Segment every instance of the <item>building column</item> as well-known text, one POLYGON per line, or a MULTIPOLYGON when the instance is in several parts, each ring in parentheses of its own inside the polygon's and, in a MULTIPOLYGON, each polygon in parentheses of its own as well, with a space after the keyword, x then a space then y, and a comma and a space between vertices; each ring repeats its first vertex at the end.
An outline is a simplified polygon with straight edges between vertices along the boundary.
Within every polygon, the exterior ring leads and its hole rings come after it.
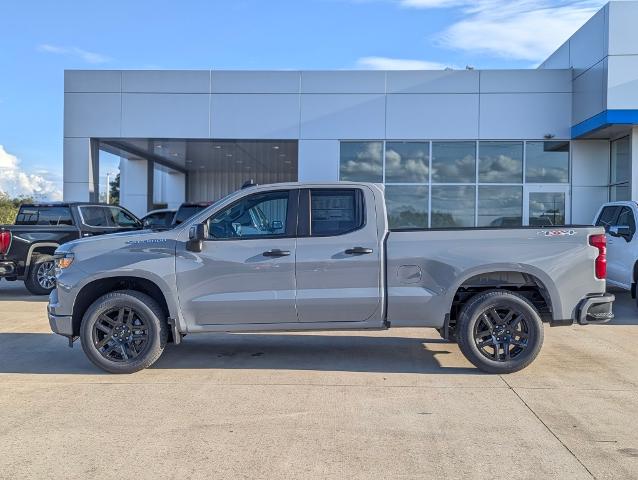
POLYGON ((631 199, 634 201, 638 201, 638 126, 634 126, 632 129, 630 138, 631 172, 631 199))
POLYGON ((120 159, 120 205, 128 209, 136 215, 142 217, 148 210, 148 194, 149 190, 148 185, 148 174, 149 162, 144 159, 129 159, 122 157, 120 159))
POLYGON ((99 170, 99 143, 97 140, 88 138, 64 138, 63 149, 63 197, 64 201, 97 201, 99 186, 98 176, 99 170))

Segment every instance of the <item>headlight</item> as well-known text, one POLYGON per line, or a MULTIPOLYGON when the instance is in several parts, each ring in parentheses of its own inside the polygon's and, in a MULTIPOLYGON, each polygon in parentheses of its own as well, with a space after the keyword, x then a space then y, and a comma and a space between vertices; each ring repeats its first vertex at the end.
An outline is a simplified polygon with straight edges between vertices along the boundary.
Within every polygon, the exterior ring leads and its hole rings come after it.
POLYGON ((74 253, 64 253, 62 254, 56 254, 54 258, 55 258, 55 264, 56 268, 61 270, 69 267, 73 263, 74 257, 74 253))

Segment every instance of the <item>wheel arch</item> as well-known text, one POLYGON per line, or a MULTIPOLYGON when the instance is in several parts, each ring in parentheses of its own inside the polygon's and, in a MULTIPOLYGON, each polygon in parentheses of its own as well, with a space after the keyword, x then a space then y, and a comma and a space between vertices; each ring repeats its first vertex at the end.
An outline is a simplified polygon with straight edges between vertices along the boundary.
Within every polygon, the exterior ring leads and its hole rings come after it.
POLYGON ((72 314, 73 335, 78 336, 80 332, 80 326, 85 312, 93 302, 103 295, 110 292, 121 290, 133 290, 146 294, 155 300, 161 308, 167 319, 171 316, 171 309, 166 296, 158 284, 149 279, 140 277, 121 275, 95 279, 82 286, 75 297, 72 314))
POLYGON ((459 310, 467 300, 480 292, 497 289, 515 292, 530 300, 539 312, 543 321, 550 322, 556 319, 556 314, 560 316, 561 308, 560 296, 552 280, 543 272, 532 267, 528 268, 520 266, 507 266, 503 265, 466 273, 450 291, 449 306, 448 314, 446 318, 446 324, 452 325, 458 317, 459 310))
POLYGON ((28 270, 33 260, 34 256, 43 254, 48 255, 53 255, 55 251, 60 245, 60 244, 53 242, 40 242, 30 245, 25 262, 25 270, 28 270))

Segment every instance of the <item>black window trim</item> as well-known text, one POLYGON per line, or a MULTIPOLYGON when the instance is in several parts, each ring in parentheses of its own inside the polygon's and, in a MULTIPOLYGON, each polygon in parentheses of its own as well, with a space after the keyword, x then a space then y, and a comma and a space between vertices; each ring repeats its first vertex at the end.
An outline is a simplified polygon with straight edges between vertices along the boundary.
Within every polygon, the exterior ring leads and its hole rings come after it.
POLYGON ((366 206, 364 194, 361 188, 351 186, 345 187, 331 187, 322 187, 306 188, 301 190, 299 205, 299 219, 297 233, 297 238, 311 238, 336 237, 346 235, 364 229, 367 224, 366 206), (350 230, 336 234, 312 234, 312 227, 311 191, 355 191, 355 212, 361 212, 361 223, 356 227, 350 230))
POLYGON ((271 239, 285 239, 296 238, 297 220, 299 204, 299 189, 278 189, 253 192, 249 195, 243 196, 230 204, 222 207, 211 215, 199 223, 206 223, 214 216, 220 212, 233 207, 248 198, 253 196, 286 191, 288 192, 288 199, 285 235, 268 235, 247 237, 215 238, 210 236, 203 241, 221 242, 232 241, 243 241, 271 239))
POLYGON ((600 214, 596 220, 596 226, 602 226, 608 232, 609 227, 615 225, 621 211, 622 205, 607 205, 602 208, 600 214), (604 212, 607 208, 615 210, 612 217, 610 217, 611 221, 605 225, 598 225, 604 212))

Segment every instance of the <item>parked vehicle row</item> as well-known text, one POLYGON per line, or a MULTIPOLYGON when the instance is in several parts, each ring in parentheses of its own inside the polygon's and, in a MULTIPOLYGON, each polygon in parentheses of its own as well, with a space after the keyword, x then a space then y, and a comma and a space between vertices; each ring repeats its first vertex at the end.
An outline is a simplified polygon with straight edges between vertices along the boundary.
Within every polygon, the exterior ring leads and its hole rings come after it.
POLYGON ((72 240, 110 233, 140 229, 142 225, 140 220, 133 214, 122 207, 102 204, 73 202, 75 203, 24 204, 20 206, 14 225, 0 225, 0 277, 10 281, 23 280, 27 289, 33 294, 40 295, 49 294, 55 287, 54 264, 53 254, 59 246, 72 240))
POLYGON ((612 318, 613 295, 606 293, 606 238, 604 228, 589 226, 389 230, 383 188, 375 184, 355 183, 319 184, 288 183, 246 188, 224 198, 170 230, 129 232, 68 242, 55 251, 57 287, 51 294, 47 311, 52 331, 68 338, 71 346, 78 337, 89 360, 111 373, 130 373, 150 366, 159 358, 168 342, 179 343, 184 335, 205 332, 382 329, 393 327, 428 327, 437 329, 444 338, 457 341, 463 354, 477 367, 492 374, 518 371, 533 362, 543 344, 543 323, 554 325, 605 323, 612 318))

